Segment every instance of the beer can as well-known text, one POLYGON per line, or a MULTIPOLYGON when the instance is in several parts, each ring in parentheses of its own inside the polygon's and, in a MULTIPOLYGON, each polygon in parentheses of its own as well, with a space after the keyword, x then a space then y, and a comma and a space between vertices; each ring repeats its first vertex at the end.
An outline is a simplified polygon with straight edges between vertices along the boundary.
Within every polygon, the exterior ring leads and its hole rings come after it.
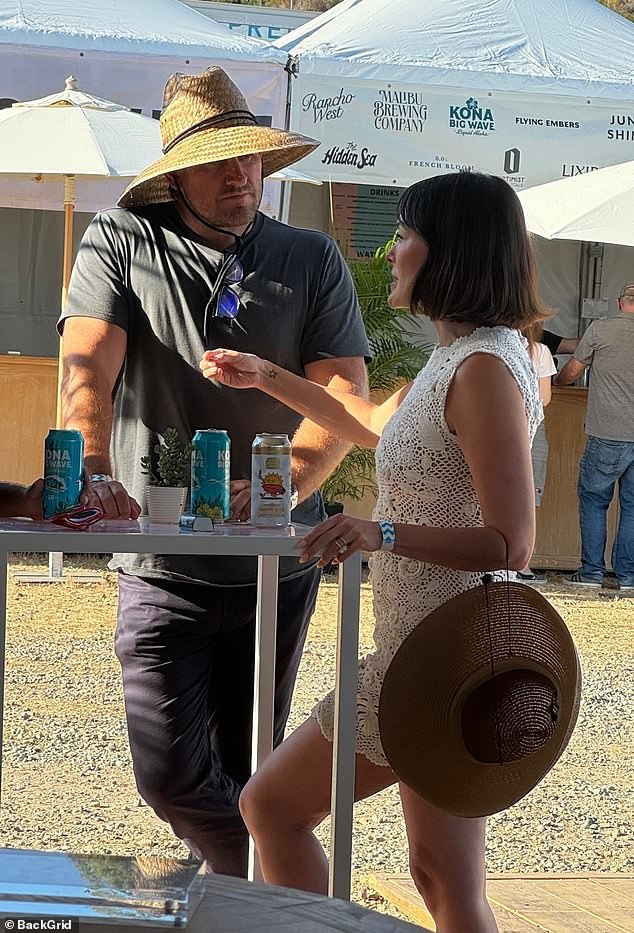
POLYGON ((45 441, 44 470, 44 487, 42 509, 44 518, 49 519, 79 504, 83 483, 84 439, 79 430, 62 430, 50 429, 45 441))
POLYGON ((261 433, 254 438, 252 451, 251 524, 259 526, 284 526, 290 524, 291 504, 291 444, 287 435, 261 433))
POLYGON ((228 519, 230 514, 230 440, 226 430, 208 429, 196 431, 192 440, 191 471, 191 513, 211 518, 215 523, 221 523, 228 519))

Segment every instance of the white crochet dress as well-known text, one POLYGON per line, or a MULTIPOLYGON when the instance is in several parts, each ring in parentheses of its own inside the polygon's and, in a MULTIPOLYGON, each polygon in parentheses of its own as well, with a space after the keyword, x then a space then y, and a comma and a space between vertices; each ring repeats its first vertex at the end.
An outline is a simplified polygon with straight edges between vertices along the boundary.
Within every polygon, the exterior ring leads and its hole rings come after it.
MULTIPOLYGON (((479 329, 445 347, 437 347, 417 377, 404 401, 386 425, 376 451, 379 492, 373 518, 389 519, 395 522, 443 527, 476 527, 482 525, 481 513, 469 470, 455 437, 450 432, 444 417, 446 396, 456 369, 468 356, 476 352, 490 353, 503 359, 517 382, 524 398, 531 441, 542 415, 536 375, 526 351, 526 342, 516 331, 503 327, 479 329)), ((425 616, 440 604, 481 582, 482 573, 454 570, 380 551, 371 556, 371 572, 375 620, 374 639, 376 650, 361 660, 359 670, 357 724, 357 751, 378 765, 387 765, 380 740, 378 726, 378 702, 384 674, 394 654, 404 639, 425 616)), ((332 692, 316 705, 313 712, 325 737, 333 741, 334 697, 332 692)))

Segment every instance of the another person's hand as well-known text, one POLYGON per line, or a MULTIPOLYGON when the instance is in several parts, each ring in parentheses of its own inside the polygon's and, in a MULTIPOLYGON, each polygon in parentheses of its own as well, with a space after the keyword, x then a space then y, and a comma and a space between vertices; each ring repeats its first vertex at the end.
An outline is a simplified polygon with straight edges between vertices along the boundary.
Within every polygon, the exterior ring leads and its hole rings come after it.
POLYGON ((298 544, 301 551, 300 564, 319 555, 318 567, 322 567, 332 562, 342 562, 358 550, 375 551, 380 549, 383 539, 379 525, 375 522, 352 517, 344 514, 338 514, 327 519, 304 536, 298 544))
POLYGON ((21 505, 16 514, 37 521, 42 521, 42 499, 44 488, 44 480, 40 477, 24 490, 21 505))
POLYGON ((229 387, 243 389, 260 387, 262 375, 266 366, 271 367, 271 364, 252 354, 220 348, 206 351, 199 364, 205 378, 211 379, 229 387))
POLYGON ((249 521, 251 513, 251 483, 249 480, 239 479, 230 481, 230 519, 236 521, 249 521))
POLYGON ((100 480, 89 484, 89 496, 85 504, 87 505, 99 507, 103 510, 105 519, 137 519, 141 512, 141 507, 128 493, 123 485, 116 480, 100 480))

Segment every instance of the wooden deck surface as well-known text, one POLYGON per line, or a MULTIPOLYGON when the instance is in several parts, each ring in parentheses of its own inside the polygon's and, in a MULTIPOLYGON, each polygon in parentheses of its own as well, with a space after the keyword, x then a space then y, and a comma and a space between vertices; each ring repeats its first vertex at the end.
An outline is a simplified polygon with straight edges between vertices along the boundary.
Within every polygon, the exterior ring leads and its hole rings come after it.
MULTIPOLYGON (((634 874, 583 873, 553 874, 520 875, 512 874, 489 875, 487 886, 488 896, 498 922, 500 933, 533 933, 540 931, 557 933, 634 933, 634 874)), ((408 919, 433 930, 434 924, 409 875, 376 873, 369 880, 369 885, 398 908, 408 919)))

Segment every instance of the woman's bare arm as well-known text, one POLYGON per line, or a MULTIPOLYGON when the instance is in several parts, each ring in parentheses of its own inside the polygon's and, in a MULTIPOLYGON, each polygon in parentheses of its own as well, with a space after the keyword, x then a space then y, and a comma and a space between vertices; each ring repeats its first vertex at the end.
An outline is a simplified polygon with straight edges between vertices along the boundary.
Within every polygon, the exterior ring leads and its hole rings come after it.
MULTIPOLYGON (((502 361, 488 354, 473 354, 458 368, 449 391, 445 409, 446 421, 458 440, 470 470, 484 521, 484 527, 436 527, 396 523, 396 555, 464 571, 481 571, 499 569, 521 570, 529 560, 533 549, 535 529, 534 493, 527 423, 523 400, 516 381, 502 361)), ((301 545, 303 561, 317 554, 323 555, 322 564, 336 556, 342 561, 356 550, 378 550, 382 540, 376 523, 342 515, 330 518, 305 536, 301 545), (337 542, 343 540, 350 545, 339 557, 337 542)))
POLYGON ((384 426, 407 393, 409 385, 400 389, 381 405, 377 405, 356 395, 314 383, 254 355, 223 349, 206 351, 200 364, 204 376, 236 389, 256 388, 277 399, 332 433, 355 444, 371 448, 376 447, 384 426))

